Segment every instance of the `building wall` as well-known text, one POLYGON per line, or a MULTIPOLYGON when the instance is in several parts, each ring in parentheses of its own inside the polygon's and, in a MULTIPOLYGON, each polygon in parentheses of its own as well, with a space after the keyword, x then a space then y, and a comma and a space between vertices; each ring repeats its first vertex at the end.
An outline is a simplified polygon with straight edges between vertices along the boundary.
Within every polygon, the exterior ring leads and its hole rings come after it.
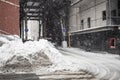
POLYGON ((70 25, 69 23, 70 29, 70 31, 74 31, 82 29, 81 26, 82 28, 81 24, 81 20, 84 20, 84 29, 87 29, 88 28, 88 24, 87 20, 90 16, 91 20, 91 28, 95 27, 99 27, 106 26, 106 20, 103 21, 102 18, 102 11, 106 10, 106 0, 91 0, 91 1, 88 6, 88 3, 85 3, 81 6, 75 7, 71 7, 70 10, 69 21, 70 25))
POLYGON ((113 23, 120 22, 120 19, 116 21, 115 18, 113 19, 112 20, 111 16, 113 17, 119 18, 118 14, 117 14, 118 12, 117 0, 110 0, 111 2, 109 4, 111 4, 111 9, 108 5, 107 0, 83 0, 83 3, 81 0, 81 2, 74 5, 70 8, 69 22, 70 32, 70 45, 73 47, 81 48, 88 51, 106 51, 110 53, 119 54, 120 54, 120 29, 119 25, 113 25, 113 23), (90 16, 91 20, 91 26, 89 29, 88 25, 88 21, 87 21, 90 16), (106 11, 107 13, 105 18, 107 19, 105 20, 103 20, 103 11, 106 11), (84 20, 84 28, 82 28, 81 24, 81 20, 84 20), (116 15, 112 16, 112 13, 116 13, 116 15), (114 9, 115 11, 116 9, 117 13, 113 11, 114 9), (110 23, 111 21, 111 25, 110 23))
POLYGON ((6 0, 4 1, 0 1, 0 33, 7 34, 12 34, 19 35, 20 34, 19 23, 19 0, 6 0))
POLYGON ((92 33, 82 34, 71 35, 71 41, 70 39, 71 43, 71 46, 74 47, 80 48, 88 51, 106 51, 110 53, 116 54, 120 54, 120 37, 119 33, 120 35, 120 30, 108 30, 110 31, 105 31, 92 33), (113 48, 111 48, 111 42, 110 44, 111 39, 115 38, 113 39, 115 39, 115 43, 114 41, 115 47, 113 48))
POLYGON ((69 27, 70 31, 73 31, 81 29, 80 28, 80 21, 79 8, 72 8, 71 6, 70 10, 69 21, 69 27))
MULTIPOLYGON (((111 0, 111 4, 110 2, 111 6, 111 16, 113 17, 120 17, 120 10, 118 8, 118 0, 111 0), (116 11, 116 15, 115 12, 114 11, 116 11)), ((111 25, 120 25, 120 19, 118 18, 114 19, 116 18, 113 18, 111 21, 111 25)))

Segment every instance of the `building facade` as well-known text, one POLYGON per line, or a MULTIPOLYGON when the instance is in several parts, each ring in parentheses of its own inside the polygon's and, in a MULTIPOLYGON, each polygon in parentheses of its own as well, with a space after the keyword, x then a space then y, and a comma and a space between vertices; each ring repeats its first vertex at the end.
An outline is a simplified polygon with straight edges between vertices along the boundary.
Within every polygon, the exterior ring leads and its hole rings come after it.
POLYGON ((0 0, 0 33, 5 34, 16 35, 20 35, 20 31, 19 26, 20 25, 19 22, 19 0, 0 0))
POLYGON ((107 51, 113 53, 120 53, 119 48, 120 50, 120 0, 72 0, 71 3, 71 5, 69 17, 69 30, 70 36, 71 46, 78 47, 88 50, 98 50, 107 51))

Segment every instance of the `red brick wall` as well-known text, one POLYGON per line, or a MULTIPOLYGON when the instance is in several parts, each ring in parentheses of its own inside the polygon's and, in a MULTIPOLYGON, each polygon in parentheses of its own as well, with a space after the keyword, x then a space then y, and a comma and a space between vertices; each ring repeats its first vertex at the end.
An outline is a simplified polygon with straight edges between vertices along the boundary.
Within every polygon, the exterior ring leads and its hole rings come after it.
MULTIPOLYGON (((19 7, 15 5, 11 4, 1 1, 0 2, 0 33, 6 33, 7 31, 7 33, 19 35, 20 34, 19 23, 19 7)), ((11 2, 18 5, 19 4, 19 0, 7 0, 5 1, 11 2)))

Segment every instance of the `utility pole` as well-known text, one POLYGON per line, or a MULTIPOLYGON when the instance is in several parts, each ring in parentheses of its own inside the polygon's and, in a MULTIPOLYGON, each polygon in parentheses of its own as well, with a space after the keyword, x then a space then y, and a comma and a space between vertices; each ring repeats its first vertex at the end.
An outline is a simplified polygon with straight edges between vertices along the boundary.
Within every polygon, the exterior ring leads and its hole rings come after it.
POLYGON ((40 33, 40 37, 43 38, 43 27, 42 20, 40 20, 40 25, 41 23, 40 29, 41 27, 40 31, 41 29, 40 33))
POLYGON ((60 19, 61 25, 61 29, 63 41, 65 41, 65 38, 66 32, 64 27, 62 18, 60 19))
POLYGON ((64 24, 63 26, 64 23, 62 19, 63 18, 60 19, 61 25, 61 30, 63 39, 62 42, 62 47, 65 48, 67 47, 67 41, 65 40, 66 34, 66 30, 64 24))
POLYGON ((70 43, 71 39, 70 36, 70 32, 68 32, 68 46, 70 49, 71 45, 71 41, 70 43))
POLYGON ((27 15, 25 18, 25 40, 29 39, 28 38, 28 31, 27 20, 27 15))

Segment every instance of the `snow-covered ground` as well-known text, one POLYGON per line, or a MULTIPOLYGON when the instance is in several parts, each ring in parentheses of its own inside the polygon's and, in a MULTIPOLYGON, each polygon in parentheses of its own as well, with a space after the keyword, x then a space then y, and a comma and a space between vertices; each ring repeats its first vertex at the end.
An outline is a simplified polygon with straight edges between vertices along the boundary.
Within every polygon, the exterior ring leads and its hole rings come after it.
POLYGON ((94 74, 96 77, 103 80, 103 79, 108 80, 120 80, 120 56, 118 55, 114 55, 106 53, 93 53, 84 51, 77 48, 57 48, 60 50, 58 50, 54 47, 52 43, 51 43, 46 40, 42 39, 38 41, 30 41, 23 43, 21 39, 16 36, 7 36, 3 35, 5 36, 0 36, 0 67, 1 73, 4 72, 34 72, 38 74, 42 72, 43 73, 47 72, 62 71, 69 71, 74 72, 82 70, 84 70, 94 74))
POLYGON ((64 48, 59 48, 62 54, 72 63, 76 65, 76 67, 73 67, 79 70, 80 69, 88 71, 92 73, 98 78, 104 80, 120 80, 120 56, 118 55, 108 54, 107 52, 105 53, 96 53, 88 52, 81 50, 77 48, 68 48, 64 49, 66 48, 62 49, 64 48))

